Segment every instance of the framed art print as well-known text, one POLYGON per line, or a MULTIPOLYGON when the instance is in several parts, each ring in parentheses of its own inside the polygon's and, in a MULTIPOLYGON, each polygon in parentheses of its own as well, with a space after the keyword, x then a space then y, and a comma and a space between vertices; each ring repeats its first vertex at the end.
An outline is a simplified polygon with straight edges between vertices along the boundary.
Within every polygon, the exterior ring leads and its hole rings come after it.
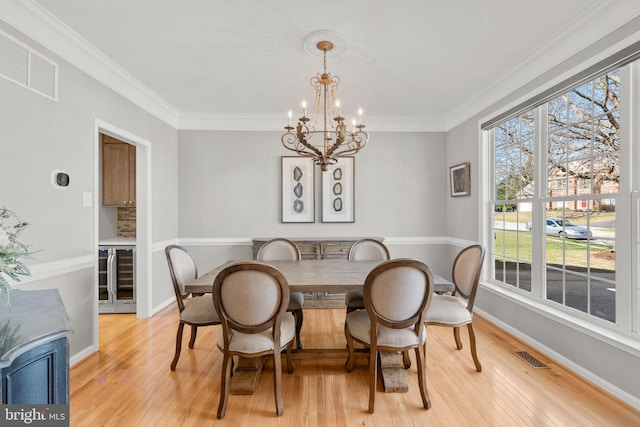
POLYGON ((281 180, 282 188, 281 192, 282 208, 282 223, 305 222, 314 222, 314 164, 312 159, 301 157, 287 157, 283 156, 281 159, 281 180))
POLYGON ((328 170, 322 172, 322 222, 354 222, 354 157, 340 157, 337 163, 328 167, 328 170))
POLYGON ((452 197, 461 196, 470 196, 470 162, 466 162, 450 167, 450 189, 452 197))

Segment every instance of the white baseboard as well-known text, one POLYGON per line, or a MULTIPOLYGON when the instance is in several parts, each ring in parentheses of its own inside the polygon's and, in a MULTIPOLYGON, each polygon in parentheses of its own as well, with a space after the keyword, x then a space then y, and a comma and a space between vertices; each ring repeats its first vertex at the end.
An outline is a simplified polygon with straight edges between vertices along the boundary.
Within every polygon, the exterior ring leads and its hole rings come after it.
POLYGON ((577 364, 543 344, 496 318, 480 309, 474 308, 474 312, 481 316, 488 321, 492 323, 534 348, 541 353, 551 358, 576 374, 637 409, 640 410, 640 399, 628 393, 577 364))
POLYGON ((90 346, 72 356, 69 361, 71 367, 80 362, 94 353, 98 351, 97 350, 94 346, 90 346))
POLYGON ((155 314, 168 306, 172 304, 176 301, 175 297, 171 297, 161 303, 152 309, 152 315, 155 314))

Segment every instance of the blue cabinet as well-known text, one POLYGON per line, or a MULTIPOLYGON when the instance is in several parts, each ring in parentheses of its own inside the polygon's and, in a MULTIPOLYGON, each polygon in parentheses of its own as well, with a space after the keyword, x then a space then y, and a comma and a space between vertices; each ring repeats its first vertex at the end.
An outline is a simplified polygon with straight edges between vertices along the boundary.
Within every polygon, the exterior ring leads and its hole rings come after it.
POLYGON ((15 359, 12 364, 1 371, 2 383, 2 404, 69 404, 69 376, 68 353, 68 338, 60 338, 43 344, 24 353, 15 359))
POLYGON ((11 294, 11 306, 0 309, 0 364, 1 400, 2 404, 69 404, 69 359, 67 334, 72 331, 68 317, 58 291, 54 289, 47 290, 29 291, 13 290, 11 294))

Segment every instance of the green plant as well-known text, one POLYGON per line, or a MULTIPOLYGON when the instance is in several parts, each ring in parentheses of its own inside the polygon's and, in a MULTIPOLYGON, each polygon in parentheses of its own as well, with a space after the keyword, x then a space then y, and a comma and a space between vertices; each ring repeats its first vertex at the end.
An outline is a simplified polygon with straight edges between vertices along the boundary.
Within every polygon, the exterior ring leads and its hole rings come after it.
POLYGON ((0 210, 0 292, 4 293, 6 300, 6 306, 10 305, 10 296, 11 286, 7 279, 8 278, 14 281, 19 281, 21 276, 30 276, 30 270, 20 261, 30 255, 28 247, 19 240, 19 236, 29 225, 29 223, 21 221, 16 214, 3 206, 0 210))

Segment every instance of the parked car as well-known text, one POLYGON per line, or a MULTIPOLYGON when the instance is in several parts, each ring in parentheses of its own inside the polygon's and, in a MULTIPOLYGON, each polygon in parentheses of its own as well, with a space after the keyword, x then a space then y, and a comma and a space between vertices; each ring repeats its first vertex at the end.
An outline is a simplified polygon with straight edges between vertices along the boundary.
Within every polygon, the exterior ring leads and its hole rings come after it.
MULTIPOLYGON (((546 223, 546 234, 549 235, 574 239, 588 239, 592 238, 592 234, 586 227, 580 226, 567 219, 557 218, 547 218, 546 223)), ((532 223, 529 221, 526 225, 527 230, 531 231, 532 227, 532 223)))

